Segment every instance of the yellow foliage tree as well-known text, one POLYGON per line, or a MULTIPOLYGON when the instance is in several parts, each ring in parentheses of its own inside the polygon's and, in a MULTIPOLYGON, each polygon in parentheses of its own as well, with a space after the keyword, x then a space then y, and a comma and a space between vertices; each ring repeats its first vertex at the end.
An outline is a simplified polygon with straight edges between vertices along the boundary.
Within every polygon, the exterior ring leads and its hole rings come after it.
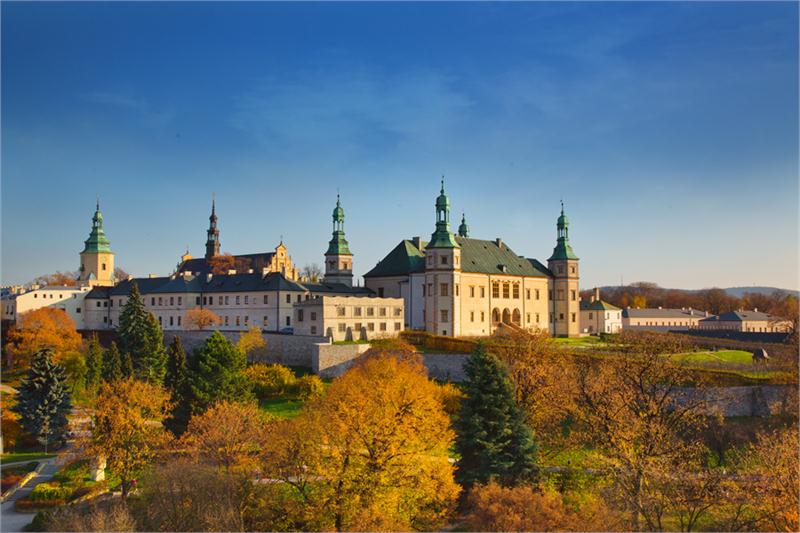
POLYGON ((7 351, 7 362, 10 366, 22 364, 27 364, 32 354, 42 348, 52 348, 58 361, 66 353, 80 350, 82 343, 82 338, 78 333, 74 322, 64 310, 48 307, 38 309, 23 313, 15 327, 9 333, 9 347, 7 351))
POLYGON ((129 379, 103 384, 96 399, 92 433, 86 445, 90 454, 106 458, 108 467, 121 478, 122 498, 126 498, 136 477, 142 473, 155 457, 157 453, 168 440, 168 435, 161 423, 168 401, 168 394, 163 388, 146 382, 129 379))
POLYGON ((447 458, 454 437, 448 416, 444 411, 436 384, 427 378, 426 371, 419 358, 384 356, 364 358, 331 384, 325 395, 313 401, 298 418, 277 424, 271 433, 265 453, 265 472, 268 477, 279 479, 294 489, 293 502, 280 502, 283 509, 288 509, 292 525, 301 529, 344 530, 429 530, 440 526, 452 511, 460 490, 453 478, 453 467, 447 458))
POLYGON ((266 342, 260 329, 256 326, 252 326, 247 331, 240 334, 237 344, 239 349, 246 355, 248 355, 266 348, 266 342))

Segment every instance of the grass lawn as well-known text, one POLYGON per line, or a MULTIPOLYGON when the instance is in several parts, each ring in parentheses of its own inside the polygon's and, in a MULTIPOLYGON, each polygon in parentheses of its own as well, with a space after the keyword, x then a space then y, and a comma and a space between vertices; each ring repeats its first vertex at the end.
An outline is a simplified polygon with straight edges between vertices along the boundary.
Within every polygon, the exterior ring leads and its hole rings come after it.
POLYGON ((298 400, 283 398, 278 398, 276 399, 271 399, 261 400, 259 404, 260 409, 278 418, 288 419, 296 417, 299 413, 302 407, 304 402, 298 400))
POLYGON ((748 351, 738 350, 722 350, 714 352, 709 351, 680 354, 675 355, 676 360, 692 364, 697 364, 710 363, 715 365, 726 364, 733 364, 737 365, 746 364, 752 364, 752 353, 748 351))
POLYGON ((22 461, 30 461, 54 457, 57 455, 50 453, 46 454, 39 452, 23 452, 19 453, 9 453, 0 455, 0 464, 5 464, 22 461))
POLYGON ((369 340, 352 340, 348 341, 334 341, 333 344, 336 345, 340 345, 361 344, 369 344, 369 340))

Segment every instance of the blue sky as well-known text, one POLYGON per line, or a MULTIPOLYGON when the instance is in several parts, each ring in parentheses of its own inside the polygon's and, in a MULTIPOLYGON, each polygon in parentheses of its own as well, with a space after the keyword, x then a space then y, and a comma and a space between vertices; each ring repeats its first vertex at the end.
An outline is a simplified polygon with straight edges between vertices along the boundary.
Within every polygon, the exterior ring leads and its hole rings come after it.
POLYGON ((75 270, 98 194, 117 264, 135 275, 170 274, 187 244, 194 255, 202 255, 212 191, 216 194, 223 252, 242 253, 273 250, 282 235, 296 263, 323 262, 337 188, 341 191, 356 275, 366 272, 401 239, 434 231, 434 202, 443 173, 456 220, 464 210, 475 238, 502 238, 518 253, 546 261, 555 243, 555 220, 563 197, 571 223, 571 241, 582 262, 582 287, 647 280, 664 286, 694 288, 756 284, 798 289, 798 7, 796 3, 515 3, 499 4, 237 3, 2 3, 2 282, 15 284, 55 270, 75 270))

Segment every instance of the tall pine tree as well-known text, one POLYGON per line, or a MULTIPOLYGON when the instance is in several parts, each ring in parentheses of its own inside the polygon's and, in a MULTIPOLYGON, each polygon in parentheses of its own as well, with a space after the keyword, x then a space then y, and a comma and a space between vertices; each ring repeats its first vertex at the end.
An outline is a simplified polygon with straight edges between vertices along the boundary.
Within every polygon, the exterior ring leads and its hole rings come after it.
POLYGON ((105 382, 112 382, 122 378, 123 377, 122 364, 122 359, 116 343, 112 341, 111 347, 103 353, 103 366, 102 377, 105 382))
POLYGON ((88 344, 85 359, 85 363, 87 368, 86 377, 86 388, 90 393, 94 393, 101 383, 103 370, 103 350, 99 342, 97 335, 93 334, 91 339, 88 344))
POLYGON ((130 353, 125 352, 121 355, 122 361, 122 375, 125 379, 134 377, 134 370, 133 361, 130 353))
POLYGON ((164 426, 178 438, 186 429, 191 416, 192 398, 192 392, 188 377, 188 371, 186 354, 179 337, 175 335, 168 349, 167 367, 164 381, 164 385, 170 393, 171 414, 164 421, 164 426))
POLYGON ((250 397, 250 392, 241 372, 246 367, 246 355, 219 332, 215 331, 206 341, 203 346, 194 352, 189 381, 191 388, 193 404, 192 409, 192 414, 199 414, 205 412, 209 406, 221 400, 240 401, 250 397))
MULTIPOLYGON (((163 333, 157 319, 146 310, 137 285, 133 283, 128 301, 121 311, 117 332, 122 353, 131 356, 135 376, 139 379, 161 384, 165 370, 166 354, 163 344, 163 333)), ((123 358, 123 370, 126 363, 123 358)))
POLYGON ((53 361, 53 351, 49 348, 43 348, 34 353, 28 376, 22 380, 17 396, 17 404, 11 409, 19 415, 21 424, 24 430, 36 436, 47 450, 50 444, 61 440, 67 427, 67 415, 71 408, 71 399, 65 369, 53 361))
POLYGON ((534 480, 537 475, 536 458, 537 452, 532 430, 526 425, 524 413, 515 402, 512 386, 508 379, 507 370, 497 357, 487 352, 483 345, 479 345, 465 364, 467 378, 465 392, 466 397, 462 401, 461 412, 456 425, 456 448, 461 457, 457 465, 456 478, 466 488, 476 483, 485 483, 493 478, 505 485, 514 485, 534 480))

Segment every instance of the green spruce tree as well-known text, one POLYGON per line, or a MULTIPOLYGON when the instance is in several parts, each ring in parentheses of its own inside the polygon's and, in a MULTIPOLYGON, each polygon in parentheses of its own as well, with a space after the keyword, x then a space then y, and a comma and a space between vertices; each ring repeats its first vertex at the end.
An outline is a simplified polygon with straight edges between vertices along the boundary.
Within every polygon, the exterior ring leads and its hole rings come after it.
POLYGON ((33 356, 28 376, 22 380, 17 396, 17 404, 11 409, 20 416, 20 423, 25 431, 34 435, 44 446, 46 451, 51 444, 62 439, 67 426, 67 415, 71 408, 71 399, 64 367, 53 361, 53 351, 49 348, 44 348, 37 351, 33 356))
POLYGON ((250 398, 251 393, 241 372, 246 367, 246 358, 245 354, 216 330, 206 341, 203 346, 194 352, 189 380, 192 394, 192 414, 201 414, 210 406, 220 400, 239 401, 250 398))
POLYGON ((130 353, 126 353, 122 354, 122 377, 125 379, 129 378, 133 378, 135 374, 134 371, 133 361, 130 353))
POLYGON ((111 347, 103 353, 103 366, 102 377, 105 382, 112 382, 122 378, 123 377, 122 364, 122 359, 116 343, 112 341, 111 347))
POLYGON ((85 381, 86 381, 86 389, 90 394, 96 392, 101 383, 103 371, 103 350, 99 342, 97 335, 93 334, 91 339, 88 344, 85 358, 85 362, 87 369, 85 381))
POLYGON ((166 355, 163 344, 163 332, 154 315, 146 310, 137 285, 133 283, 128 301, 121 311, 117 332, 122 353, 131 356, 135 377, 155 383, 162 383, 165 369, 166 355))
POLYGON ((165 427, 178 437, 185 432, 191 415, 192 403, 192 392, 188 377, 187 357, 179 337, 175 336, 167 351, 168 357, 164 385, 170 392, 170 402, 172 409, 169 415, 164 422, 165 427))
POLYGON ((461 457, 457 465, 456 478, 461 485, 468 488, 475 483, 486 483, 492 478, 505 485, 514 485, 534 480, 537 475, 536 459, 537 453, 532 431, 526 424, 524 413, 515 402, 512 385, 509 381, 506 368, 496 356, 487 352, 483 345, 479 345, 464 365, 467 378, 464 398, 462 402, 460 415, 456 424, 456 448, 461 457))

